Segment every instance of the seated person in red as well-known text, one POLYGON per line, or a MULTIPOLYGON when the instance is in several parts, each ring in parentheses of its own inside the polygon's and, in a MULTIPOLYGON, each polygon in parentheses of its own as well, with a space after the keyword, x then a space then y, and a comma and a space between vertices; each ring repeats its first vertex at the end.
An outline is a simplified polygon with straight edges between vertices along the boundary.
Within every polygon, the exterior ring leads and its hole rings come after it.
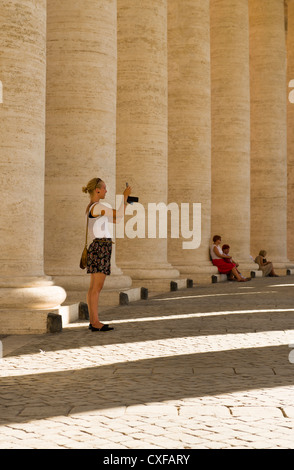
POLYGON ((218 269, 219 273, 224 274, 232 273, 234 275, 238 282, 244 282, 247 280, 242 277, 241 276, 236 268, 236 264, 232 262, 232 257, 224 254, 220 246, 221 242, 221 238, 218 234, 213 237, 213 244, 210 249, 210 253, 212 262, 218 269))
MULTIPOLYGON (((229 255, 230 247, 230 246, 226 244, 225 243, 222 247, 222 251, 224 255, 231 256, 229 255)), ((237 268, 238 268, 239 264, 231 258, 232 259, 225 259, 226 262, 230 262, 231 261, 234 265, 235 263, 236 268, 238 272, 241 277, 241 278, 246 279, 242 274, 240 272, 237 268)), ((235 280, 235 278, 231 271, 229 280, 235 280)), ((250 279, 248 278, 247 278, 248 281, 250 279)))

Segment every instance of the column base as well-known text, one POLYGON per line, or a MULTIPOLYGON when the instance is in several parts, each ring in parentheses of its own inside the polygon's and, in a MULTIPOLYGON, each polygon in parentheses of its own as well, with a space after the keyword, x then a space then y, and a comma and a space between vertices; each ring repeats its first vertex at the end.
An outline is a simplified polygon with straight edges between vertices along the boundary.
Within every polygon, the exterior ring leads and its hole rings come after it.
MULTIPOLYGON (((87 294, 90 283, 90 274, 86 274, 86 270, 79 275, 65 276, 55 276, 54 281, 63 287, 67 293, 67 297, 66 304, 74 304, 80 302, 87 302, 87 294)), ((132 279, 128 276, 120 274, 120 270, 115 269, 113 274, 106 276, 105 282, 99 298, 99 308, 106 305, 117 305, 119 301, 117 301, 120 291, 128 289, 132 287, 132 279)))
POLYGON ((6 335, 20 335, 41 334, 61 332, 62 330, 62 317, 59 313, 58 309, 52 310, 9 309, 0 309, 0 333, 6 335))
POLYGON ((63 288, 53 284, 53 281, 49 278, 41 278, 34 281, 34 278, 24 279, 23 282, 20 278, 17 280, 8 280, 4 282, 0 279, 0 312, 4 309, 11 309, 12 311, 15 309, 28 310, 49 310, 57 308, 66 298, 66 293, 63 288))
MULTIPOLYGON (((183 266, 179 265, 174 266, 180 271, 182 277, 191 278, 197 284, 208 284, 215 281, 212 277, 220 274, 217 267, 208 261, 209 262, 198 263, 193 266, 187 265, 183 266)), ((252 271, 257 271, 259 267, 253 262, 247 260, 239 263, 238 269, 244 276, 249 277, 252 271)))
POLYGON ((49 332, 60 331, 62 327, 61 317, 58 313, 58 308, 66 300, 66 293, 63 288, 55 285, 50 277, 46 276, 35 277, 22 277, 0 278, 0 334, 36 334, 49 332))
POLYGON ((212 281, 212 276, 218 274, 218 269, 212 263, 208 262, 200 263, 193 265, 178 265, 174 266, 180 271, 182 277, 192 279, 194 283, 199 284, 210 284, 212 281))
MULTIPOLYGON (((79 275, 61 276, 54 276, 54 282, 59 285, 63 287, 66 291, 71 292, 81 291, 82 292, 87 292, 89 288, 90 282, 90 274, 87 274, 85 270, 84 272, 79 275)), ((122 275, 112 274, 106 277, 104 285, 103 290, 110 290, 123 289, 128 288, 132 286, 132 279, 126 275, 122 275)))
POLYGON ((179 271, 171 265, 168 264, 160 265, 150 268, 139 266, 122 265, 123 272, 129 275, 132 279, 132 283, 133 287, 142 287, 146 288, 151 292, 165 292, 170 291, 170 283, 172 280, 179 279, 180 275, 179 271))
POLYGON ((255 274, 258 270, 259 272, 259 266, 253 261, 249 261, 248 263, 248 260, 242 261, 243 260, 239 261, 238 260, 239 265, 237 269, 244 277, 251 277, 251 273, 254 272, 255 274))
POLYGON ((289 271, 291 274, 294 269, 294 263, 290 261, 287 260, 286 262, 277 262, 273 261, 273 266, 276 273, 277 274, 281 276, 283 276, 288 275, 289 271))
MULTIPOLYGON (((286 259, 280 259, 270 258, 269 256, 268 260, 272 262, 275 273, 281 276, 286 276, 289 270, 290 270, 294 269, 294 262, 292 262, 286 259)), ((257 266, 256 270, 257 269, 258 270, 258 265, 254 265, 257 266)))

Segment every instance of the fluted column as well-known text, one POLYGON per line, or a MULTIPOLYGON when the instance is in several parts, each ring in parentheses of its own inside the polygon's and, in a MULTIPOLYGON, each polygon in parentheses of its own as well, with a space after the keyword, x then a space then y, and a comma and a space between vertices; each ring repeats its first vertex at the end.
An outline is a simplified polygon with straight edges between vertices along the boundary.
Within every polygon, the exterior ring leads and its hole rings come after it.
POLYGON ((54 310, 64 301, 66 294, 62 288, 54 285, 51 278, 45 276, 43 254, 44 219, 45 95, 46 59, 46 1, 23 0, 23 2, 0 0, 0 27, 1 79, 3 86, 3 102, 0 106, 1 131, 0 137, 1 187, 0 201, 1 205, 0 270, 0 332, 9 334, 16 333, 46 333, 48 312, 54 310))
POLYGON ((288 198, 287 202, 288 222, 287 236, 288 254, 289 260, 294 261, 294 0, 287 0, 287 82, 288 86, 287 117, 287 152, 288 174, 288 198))
MULTIPOLYGON (((89 277, 79 267, 79 261, 85 238, 85 220, 84 215, 88 199, 81 189, 92 177, 99 177, 105 181, 108 191, 106 202, 115 207, 116 183, 115 179, 116 163, 116 83, 117 59, 116 34, 117 17, 116 0, 53 0, 49 0, 47 16, 47 101, 46 128, 46 182, 45 215, 45 258, 47 271, 69 291, 82 291, 88 287, 89 277)), ((119 288, 131 285, 131 279, 120 271, 115 265, 115 248, 112 257, 112 274, 106 279, 105 288, 119 288)))
MULTIPOLYGON (((117 115, 117 183, 119 187, 127 182, 133 187, 133 195, 138 196, 144 208, 146 219, 143 214, 145 229, 144 238, 126 238, 118 240, 118 262, 125 272, 131 275, 135 283, 148 280, 159 278, 170 279, 180 274, 167 261, 167 238, 149 238, 147 231, 148 222, 147 217, 148 203, 167 203, 167 4, 166 0, 151 0, 147 2, 139 2, 135 0, 118 0, 118 92, 117 115)), ((152 288, 160 285, 155 280, 152 288)))
POLYGON ((231 252, 244 268, 251 266, 250 257, 250 107, 249 74, 248 0, 211 0, 211 77, 212 100, 212 236, 216 234, 221 235, 223 243, 228 243, 231 247, 231 252))
MULTIPOLYGON (((197 248, 189 249, 183 249, 183 237, 168 239, 168 251, 169 261, 180 270, 182 274, 197 281, 207 281, 213 272, 217 271, 209 259, 209 253, 208 249, 211 236, 211 139, 210 52, 210 21, 209 0, 169 0, 168 5, 168 135, 168 165, 169 203, 176 202, 180 208, 182 203, 190 203, 190 217, 192 213, 192 203, 201 203, 201 219, 195 220, 195 229, 197 224, 201 226, 201 243, 197 248)), ((189 223, 192 227, 192 218, 189 223)))
POLYGON ((266 250, 270 259, 274 262, 276 267, 282 267, 287 259, 287 170, 286 101, 287 97, 286 80, 285 28, 284 17, 284 0, 249 0, 250 26, 250 80, 251 102, 251 245, 252 255, 256 256, 261 249, 266 250))

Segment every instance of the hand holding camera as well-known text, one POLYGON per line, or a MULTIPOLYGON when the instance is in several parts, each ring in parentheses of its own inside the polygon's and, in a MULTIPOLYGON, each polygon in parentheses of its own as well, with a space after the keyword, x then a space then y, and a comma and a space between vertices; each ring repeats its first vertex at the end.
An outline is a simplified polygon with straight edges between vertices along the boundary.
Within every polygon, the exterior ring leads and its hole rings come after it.
POLYGON ((127 203, 132 204, 139 201, 139 199, 138 197, 134 197, 130 196, 131 192, 131 188, 128 184, 127 182, 126 184, 126 188, 124 192, 124 197, 127 196, 127 203))

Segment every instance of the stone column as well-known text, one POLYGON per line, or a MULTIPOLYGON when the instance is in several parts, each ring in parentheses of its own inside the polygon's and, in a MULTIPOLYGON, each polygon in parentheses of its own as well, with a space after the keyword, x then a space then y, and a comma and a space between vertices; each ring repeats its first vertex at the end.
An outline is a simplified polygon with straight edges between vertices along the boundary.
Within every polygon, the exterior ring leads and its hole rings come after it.
MULTIPOLYGON (((201 245, 194 249, 183 249, 182 244, 184 240, 182 236, 178 238, 170 238, 168 242, 168 251, 169 261, 180 270, 183 275, 198 282, 210 280, 211 274, 217 272, 209 258, 209 246, 211 238, 211 103, 210 70, 210 13, 208 0, 169 0, 168 5, 168 136, 168 149, 169 153, 168 164, 169 203, 176 202, 180 208, 182 203, 201 203, 201 220, 195 221, 195 226, 201 224, 201 245)), ((190 217, 190 226, 192 222, 190 217)))
POLYGON ((288 174, 288 198, 287 202, 288 222, 287 238, 288 252, 288 258, 293 261, 294 259, 294 0, 288 0, 287 5, 287 80, 288 88, 287 92, 288 96, 287 105, 287 152, 288 174))
POLYGON ((222 236, 222 242, 230 244, 232 256, 241 264, 241 269, 254 268, 255 264, 250 261, 250 106, 249 71, 248 0, 211 0, 211 76, 212 98, 212 236, 217 234, 222 236))
POLYGON ((0 106, 1 131, 0 137, 1 187, 1 226, 0 249, 1 253, 0 272, 0 333, 6 334, 46 333, 49 312, 54 312, 65 299, 66 293, 62 288, 53 285, 52 279, 44 275, 43 262, 44 213, 45 107, 46 47, 46 0, 37 1, 25 0, 21 2, 1 0, 0 5, 1 14, 0 20, 1 79, 3 86, 3 102, 0 106))
MULTIPOLYGON (((45 259, 47 272, 73 295, 73 291, 85 291, 89 284, 89 276, 79 269, 79 261, 85 238, 85 209, 89 201, 88 196, 82 193, 82 189, 92 177, 100 177, 105 181, 108 191, 106 202, 115 207, 116 179, 116 90, 117 52, 116 39, 117 13, 115 0, 49 0, 47 4, 47 88, 46 143, 45 243, 45 259)), ((112 274, 106 280, 104 290, 131 286, 131 279, 120 271, 115 265, 115 248, 112 257, 112 274)))
POLYGON ((284 267, 287 260, 287 155, 286 118, 287 112, 286 101, 287 97, 284 8, 284 0, 249 0, 250 28, 250 80, 251 102, 251 252, 255 257, 262 248, 267 251, 269 259, 274 262, 276 268, 284 267))
POLYGON ((158 288, 180 274, 167 261, 167 238, 148 238, 147 222, 148 203, 167 203, 167 4, 166 0, 151 0, 147 2, 139 2, 135 0, 118 0, 118 92, 117 115, 117 186, 120 187, 127 182, 133 187, 133 195, 138 196, 141 207, 145 213, 140 220, 141 237, 118 239, 118 263, 133 279, 134 286, 139 283, 152 289, 158 288))

